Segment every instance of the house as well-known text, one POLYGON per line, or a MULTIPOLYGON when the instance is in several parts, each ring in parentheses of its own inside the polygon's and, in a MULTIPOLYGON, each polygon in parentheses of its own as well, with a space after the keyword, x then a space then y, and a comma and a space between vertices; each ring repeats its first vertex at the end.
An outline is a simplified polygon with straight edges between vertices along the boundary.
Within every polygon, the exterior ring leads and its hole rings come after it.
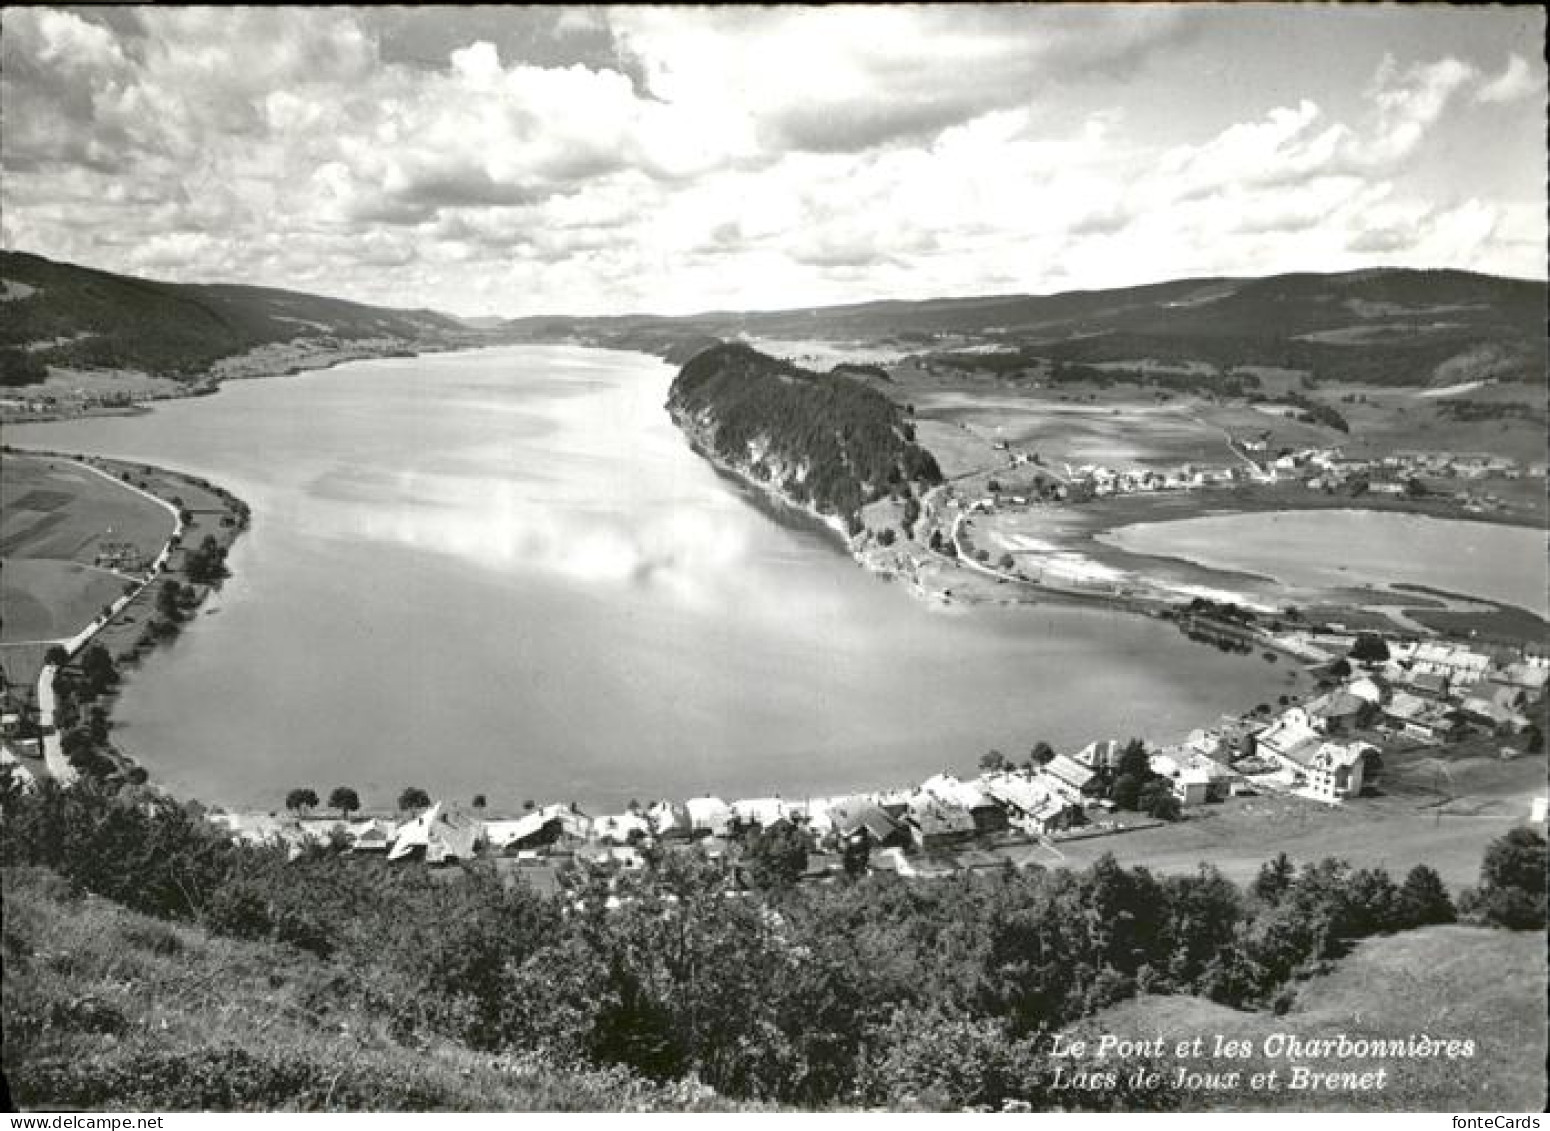
POLYGON ((687 808, 681 804, 663 800, 649 807, 646 815, 657 838, 665 842, 684 842, 692 839, 694 832, 692 820, 687 808))
POLYGON ((1313 726, 1327 734, 1343 733, 1356 727, 1364 713, 1370 709, 1369 701, 1344 689, 1337 689, 1305 703, 1305 710, 1313 726))
POLYGON ((641 814, 633 812, 627 812, 622 814, 599 817, 592 822, 591 836, 598 844, 625 846, 649 839, 652 834, 652 826, 641 814))
POLYGON ((966 810, 974 820, 976 832, 981 835, 1004 831, 1008 828, 1007 814, 995 800, 974 784, 963 782, 950 774, 938 774, 922 784, 921 791, 939 800, 966 810))
POLYGON ((1539 663, 1528 661, 1520 661, 1508 665, 1495 677, 1500 682, 1524 689, 1531 694, 1543 691, 1550 676, 1550 669, 1539 663))
POLYGON ((1012 826, 1032 835, 1044 835, 1068 826, 1075 818, 1068 801, 1039 779, 1020 773, 1003 773, 983 776, 979 781, 981 788, 1004 808, 1012 826))
POLYGON ((578 846, 574 858, 579 865, 611 869, 621 869, 627 871, 636 871, 645 867, 645 859, 635 847, 594 844, 578 846))
POLYGON ((1071 802, 1080 805, 1089 797, 1097 795, 1101 790, 1101 783, 1093 770, 1077 762, 1067 755, 1058 755, 1041 769, 1041 779, 1047 782, 1053 790, 1071 802))
POLYGON ((350 843, 350 851, 357 853, 385 853, 389 851, 394 839, 394 827, 392 822, 375 818, 369 818, 349 823, 344 829, 350 843))
POLYGON ((1075 761, 1092 770, 1100 772, 1112 771, 1118 764, 1123 748, 1119 740, 1109 739, 1091 742, 1072 756, 1075 761))
POLYGON ((1416 648, 1412 657, 1412 672, 1441 676, 1450 681, 1472 681, 1483 676, 1491 668, 1491 661, 1489 656, 1459 646, 1422 641, 1416 648))
POLYGON ((689 799, 684 803, 695 835, 723 837, 728 834, 733 818, 732 808, 720 799, 708 796, 689 799))
POLYGON ((1174 794, 1183 805, 1190 806, 1223 801, 1230 797, 1232 774, 1223 766, 1185 746, 1166 749, 1152 755, 1149 762, 1153 772, 1168 780, 1174 794))
POLYGON ((1457 717, 1444 705, 1401 690, 1395 692, 1389 703, 1383 710, 1384 715, 1406 735, 1424 742, 1435 742, 1450 736, 1458 730, 1457 717))
POLYGON ((1291 707, 1257 737, 1255 749, 1257 754, 1267 757, 1294 771, 1299 771, 1305 758, 1323 741, 1321 733, 1305 710, 1300 707, 1291 707))
POLYGON ((1304 773, 1309 791, 1323 800, 1332 801, 1358 796, 1362 790, 1365 754, 1376 749, 1365 743, 1354 743, 1347 745, 1323 743, 1306 764, 1304 773))
POLYGON ((485 837, 490 847, 499 852, 514 852, 548 846, 557 842, 564 833, 559 818, 540 812, 533 812, 513 820, 489 820, 484 823, 485 837))
POLYGON ((831 804, 828 811, 836 834, 843 840, 852 840, 865 836, 874 847, 902 847, 910 844, 911 836, 909 829, 889 815, 885 810, 863 798, 837 800, 831 804))
POLYGON ((744 799, 732 802, 731 807, 734 818, 741 823, 754 825, 762 829, 769 827, 788 817, 788 805, 778 797, 766 798, 744 799))
POLYGON ((438 801, 423 813, 399 826, 388 854, 389 861, 419 857, 432 864, 472 859, 483 828, 483 823, 458 813, 448 813, 438 801))
POLYGON ((920 794, 910 806, 905 819, 916 847, 924 851, 931 851, 963 844, 975 838, 976 828, 973 816, 960 806, 920 794))

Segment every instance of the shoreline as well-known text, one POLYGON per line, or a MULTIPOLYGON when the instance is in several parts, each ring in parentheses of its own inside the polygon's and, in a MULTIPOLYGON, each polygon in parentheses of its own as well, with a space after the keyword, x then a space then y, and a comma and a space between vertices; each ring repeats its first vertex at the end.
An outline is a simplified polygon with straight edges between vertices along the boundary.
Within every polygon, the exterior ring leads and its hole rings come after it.
POLYGON ((187 624, 196 623, 199 611, 230 574, 224 563, 227 552, 250 526, 251 507, 226 489, 191 473, 114 457, 7 446, 4 454, 26 458, 59 460, 103 478, 166 509, 173 517, 173 530, 145 571, 144 579, 70 637, 56 643, 68 654, 64 665, 43 663, 35 683, 40 752, 51 776, 65 786, 82 777, 77 767, 63 755, 63 732, 57 724, 59 694, 55 679, 70 669, 92 644, 99 644, 108 650, 117 672, 113 686, 98 697, 108 716, 109 738, 93 746, 93 754, 114 763, 114 773, 161 790, 132 751, 112 741, 112 714, 130 674, 125 669, 138 664, 144 655, 175 640, 187 624), (181 552, 185 562, 191 548, 184 539, 191 531, 215 540, 221 551, 220 575, 202 583, 188 577, 185 566, 173 567, 173 557, 181 552), (194 594, 194 599, 170 632, 161 636, 150 631, 155 610, 148 595, 170 580, 194 594), (174 502, 196 492, 219 505, 196 508, 174 502), (163 487, 179 487, 170 499, 145 486, 147 479, 164 479, 163 487), (200 517, 219 516, 213 524, 200 523, 200 517))
MULTIPOLYGON (((319 348, 311 351, 300 350, 294 355, 277 358, 267 364, 251 353, 218 359, 202 374, 175 392, 166 392, 122 405, 92 405, 73 410, 53 410, 35 413, 0 412, 0 425, 59 423, 102 416, 137 416, 152 413, 159 402, 185 400, 216 395, 227 381, 267 380, 326 370, 355 361, 414 358, 426 354, 480 348, 491 343, 465 343, 443 344, 415 342, 382 349, 319 348), (242 368, 245 361, 254 366, 251 370, 242 368)), ((43 390, 45 385, 18 387, 14 392, 23 393, 29 389, 43 390)), ((150 376, 136 372, 134 376, 145 378, 150 376)))

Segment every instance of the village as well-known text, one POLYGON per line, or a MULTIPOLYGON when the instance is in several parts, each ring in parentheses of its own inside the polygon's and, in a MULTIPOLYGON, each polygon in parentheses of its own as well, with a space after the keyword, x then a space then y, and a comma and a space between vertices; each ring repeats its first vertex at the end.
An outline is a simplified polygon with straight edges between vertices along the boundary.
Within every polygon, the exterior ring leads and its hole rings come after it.
MULTIPOLYGON (((1303 806, 1361 808, 1382 779, 1385 755, 1474 739, 1499 743, 1502 760, 1543 752, 1540 729, 1550 658, 1540 652, 1324 633, 1306 644, 1320 678, 1318 695, 1225 717, 1167 745, 1107 738, 1063 754, 1040 743, 1020 765, 994 751, 982 758, 975 778, 939 773, 915 785, 820 798, 754 797, 726 801, 714 796, 632 803, 621 812, 589 815, 573 803, 526 803, 516 815, 491 815, 482 796, 465 808, 407 788, 397 814, 360 815, 355 791, 340 787, 329 800, 337 815, 315 814, 319 798, 309 790, 291 791, 292 812, 208 814, 243 842, 283 847, 292 857, 328 850, 443 866, 489 858, 500 871, 544 887, 557 885, 568 868, 603 874, 639 871, 662 852, 694 851, 735 865, 758 837, 776 834, 803 849, 802 881, 825 882, 848 871, 889 872, 908 879, 929 879, 966 871, 1051 864, 1072 843, 1190 820, 1239 798, 1277 797, 1303 806)), ((1545 798, 1540 795, 1522 819, 1545 823, 1545 798)), ((8 736, 6 761, 25 774, 8 736)))

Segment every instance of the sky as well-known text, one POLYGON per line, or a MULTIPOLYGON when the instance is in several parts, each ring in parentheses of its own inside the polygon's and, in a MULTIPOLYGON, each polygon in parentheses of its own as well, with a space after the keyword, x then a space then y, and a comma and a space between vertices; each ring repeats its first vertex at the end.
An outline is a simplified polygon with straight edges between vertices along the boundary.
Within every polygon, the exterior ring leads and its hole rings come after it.
POLYGON ((1004 5, 983 6, 498 8, 6 8, 0 15, 0 241, 8 248, 156 279, 255 283, 469 316, 799 308, 857 301, 1093 289, 1177 278, 1391 265, 1456 268, 1544 279, 1547 255, 1545 14, 1538 8, 1428 5, 1004 5))

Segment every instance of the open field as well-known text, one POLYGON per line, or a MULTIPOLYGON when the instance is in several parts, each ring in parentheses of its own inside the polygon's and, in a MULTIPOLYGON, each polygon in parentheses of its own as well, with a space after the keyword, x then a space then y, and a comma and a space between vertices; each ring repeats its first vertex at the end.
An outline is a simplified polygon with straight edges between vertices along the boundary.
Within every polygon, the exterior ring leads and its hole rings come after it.
POLYGON ((133 543, 148 559, 153 558, 173 531, 173 519, 165 509, 109 481, 62 460, 9 454, 0 458, 0 555, 6 558, 50 559, 91 564, 104 537, 133 543))
POLYGON ((1254 1092, 1244 1086, 1189 1092, 1184 1108, 1213 1110, 1540 1111, 1545 1103, 1546 978, 1543 932, 1518 932, 1449 925, 1366 939, 1328 970, 1301 983, 1286 1013, 1243 1012, 1193 997, 1144 997, 1107 1009, 1074 1028, 1082 1034, 1164 1041, 1169 1053, 1162 1065, 1207 1074, 1241 1073, 1242 1081, 1276 1069, 1282 1087, 1254 1092), (1449 1059, 1266 1056, 1265 1039, 1282 1034, 1308 1039, 1403 1040, 1423 1034, 1435 1040, 1475 1041, 1474 1056, 1449 1059), (1288 1091, 1285 1085, 1297 1064, 1319 1073, 1386 1070, 1383 1088, 1337 1092, 1288 1091), (1209 1055, 1215 1036, 1251 1042, 1252 1056, 1229 1059, 1209 1055), (1177 1060, 1170 1055, 1179 1043, 1203 1035, 1207 1056, 1177 1060))
POLYGON ((0 472, 0 550, 6 559, 0 578, 0 639, 7 643, 63 639, 76 634, 125 589, 127 577, 93 565, 98 553, 108 541, 132 544, 143 563, 153 560, 174 530, 173 518, 166 509, 105 477, 62 460, 6 454, 0 472))
POLYGON ((6 561, 0 571, 0 639, 5 643, 63 640, 73 636, 103 608, 119 597, 129 582, 108 570, 71 562, 20 558, 6 561))

